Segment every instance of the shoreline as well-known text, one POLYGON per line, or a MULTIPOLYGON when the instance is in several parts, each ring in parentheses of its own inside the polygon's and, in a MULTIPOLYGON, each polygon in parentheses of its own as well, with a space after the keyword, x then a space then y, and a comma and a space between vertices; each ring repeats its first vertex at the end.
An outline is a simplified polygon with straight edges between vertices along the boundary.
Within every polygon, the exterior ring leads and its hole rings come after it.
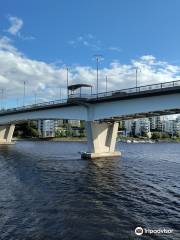
POLYGON ((85 138, 72 138, 68 137, 66 138, 13 138, 13 141, 35 141, 33 142, 40 141, 59 142, 87 142, 87 139, 85 138))
MULTIPOLYGON (((61 142, 87 142, 87 139, 84 137, 81 138, 77 137, 66 137, 62 138, 13 138, 13 141, 34 141, 34 142, 38 141, 61 142)), ((145 144, 150 143, 148 144, 163 143, 180 143, 180 141, 178 138, 177 140, 173 139, 167 139, 147 140, 140 139, 136 138, 137 139, 117 139, 117 142, 124 143, 130 143, 135 144, 140 143, 145 144)))
POLYGON ((151 139, 148 140, 144 139, 140 139, 137 138, 133 139, 118 139, 118 142, 127 143, 148 143, 152 144, 159 143, 180 143, 180 140, 178 139, 155 139, 157 140, 151 139))

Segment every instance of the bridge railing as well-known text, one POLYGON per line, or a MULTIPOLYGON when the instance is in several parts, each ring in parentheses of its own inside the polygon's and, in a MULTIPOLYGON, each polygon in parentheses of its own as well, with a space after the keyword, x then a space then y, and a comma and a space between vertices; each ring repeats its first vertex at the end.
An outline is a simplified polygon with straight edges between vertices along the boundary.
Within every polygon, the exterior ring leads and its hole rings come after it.
POLYGON ((67 99, 62 99, 60 100, 56 100, 52 101, 42 102, 34 104, 31 104, 23 106, 13 108, 7 109, 2 109, 1 108, 0 113, 5 112, 18 111, 23 110, 36 108, 40 108, 42 105, 43 107, 46 106, 58 104, 62 104, 67 103, 67 99))
POLYGON ((146 91, 157 90, 161 90, 174 87, 180 87, 180 80, 176 80, 176 81, 167 82, 155 84, 147 85, 145 85, 137 87, 122 89, 114 91, 105 92, 101 92, 97 94, 93 94, 93 97, 98 97, 98 98, 110 96, 119 95, 125 95, 133 93, 141 93, 146 91))
MULTIPOLYGON (((114 91, 102 92, 101 92, 97 94, 88 94, 90 95, 84 94, 76 94, 68 96, 70 97, 69 99, 74 98, 78 98, 94 99, 108 97, 117 95, 118 96, 124 96, 130 94, 138 94, 149 91, 153 91, 157 90, 157 91, 166 89, 174 87, 180 87, 180 80, 175 80, 177 81, 166 82, 155 84, 149 85, 145 85, 137 87, 122 89, 114 91)), ((68 99, 61 99, 60 101, 59 99, 57 100, 44 102, 28 105, 23 106, 9 109, 4 109, 0 110, 0 113, 7 112, 11 112, 29 109, 33 109, 47 106, 52 105, 59 104, 63 104, 67 103, 68 99)))

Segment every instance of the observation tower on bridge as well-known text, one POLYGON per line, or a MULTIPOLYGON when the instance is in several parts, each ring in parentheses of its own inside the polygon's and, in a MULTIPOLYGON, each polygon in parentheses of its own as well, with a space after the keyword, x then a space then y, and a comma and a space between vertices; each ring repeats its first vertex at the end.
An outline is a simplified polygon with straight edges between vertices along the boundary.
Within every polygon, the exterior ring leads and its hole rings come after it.
POLYGON ((92 96, 92 90, 93 86, 88 84, 76 84, 72 85, 69 85, 68 88, 68 102, 70 102, 74 100, 78 100, 79 99, 81 101, 88 99, 92 96), (86 89, 88 89, 86 88, 90 89, 90 92, 85 91, 87 92, 85 94, 84 90, 86 89))

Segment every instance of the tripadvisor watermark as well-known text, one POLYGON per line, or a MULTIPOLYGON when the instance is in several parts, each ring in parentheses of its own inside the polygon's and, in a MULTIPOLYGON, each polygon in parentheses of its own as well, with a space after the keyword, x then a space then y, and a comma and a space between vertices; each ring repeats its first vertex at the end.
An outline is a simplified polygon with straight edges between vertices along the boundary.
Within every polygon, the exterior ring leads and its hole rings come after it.
POLYGON ((162 228, 154 229, 144 228, 140 227, 136 227, 135 230, 135 234, 139 236, 145 234, 158 234, 156 235, 161 234, 171 234, 173 233, 173 229, 162 228))

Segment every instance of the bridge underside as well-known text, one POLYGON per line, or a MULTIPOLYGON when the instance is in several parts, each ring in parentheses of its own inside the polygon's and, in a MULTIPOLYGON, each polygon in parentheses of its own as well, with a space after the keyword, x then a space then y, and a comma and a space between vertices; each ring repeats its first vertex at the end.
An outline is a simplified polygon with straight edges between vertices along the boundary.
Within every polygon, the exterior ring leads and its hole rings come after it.
POLYGON ((115 97, 89 100, 84 102, 68 102, 65 104, 56 104, 52 106, 45 106, 29 108, 10 110, 0 112, 0 143, 10 143, 14 129, 14 124, 23 121, 43 119, 63 119, 82 120, 86 121, 86 127, 88 142, 88 152, 82 154, 82 157, 89 158, 116 156, 120 156, 120 152, 115 152, 115 145, 117 133, 117 122, 121 120, 135 119, 140 118, 174 114, 180 114, 180 87, 174 91, 164 91, 153 96, 142 94, 135 94, 128 97, 117 96, 115 97))
POLYGON ((180 108, 175 108, 175 109, 159 111, 155 111, 138 113, 128 115, 114 116, 116 117, 105 118, 100 121, 104 122, 113 122, 125 120, 129 120, 143 118, 148 118, 158 116, 163 116, 176 114, 180 114, 180 108))

